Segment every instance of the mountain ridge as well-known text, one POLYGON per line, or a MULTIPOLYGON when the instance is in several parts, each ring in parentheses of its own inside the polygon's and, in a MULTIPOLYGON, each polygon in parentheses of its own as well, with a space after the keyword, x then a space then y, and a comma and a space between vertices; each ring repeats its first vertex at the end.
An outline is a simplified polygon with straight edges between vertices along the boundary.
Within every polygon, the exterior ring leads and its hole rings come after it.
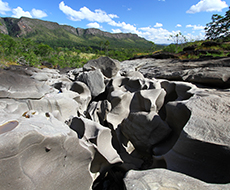
POLYGON ((85 29, 81 28, 75 28, 71 26, 67 25, 61 25, 55 22, 46 21, 38 19, 34 19, 25 17, 18 18, 6 17, 0 17, 0 32, 9 35, 13 37, 20 37, 29 38, 35 41, 40 42, 46 43, 52 46, 58 46, 59 42, 64 43, 70 42, 74 46, 91 46, 99 48, 99 42, 109 40, 111 49, 116 47, 120 48, 124 47, 125 48, 131 48, 135 47, 140 48, 150 48, 151 44, 145 39, 140 37, 136 34, 128 33, 111 33, 103 31, 99 29, 93 28, 89 28, 85 29))

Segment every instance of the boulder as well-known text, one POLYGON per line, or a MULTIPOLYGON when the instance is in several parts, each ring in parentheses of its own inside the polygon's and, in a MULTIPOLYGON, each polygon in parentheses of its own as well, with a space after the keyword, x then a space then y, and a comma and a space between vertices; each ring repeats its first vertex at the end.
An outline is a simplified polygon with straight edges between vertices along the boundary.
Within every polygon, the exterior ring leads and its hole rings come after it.
POLYGON ((105 87, 103 75, 99 69, 91 71, 82 73, 77 79, 83 82, 87 85, 90 90, 92 96, 95 97, 99 95, 100 94, 105 91, 105 87))
POLYGON ((43 114, 38 114, 34 112, 26 117, 16 117, 12 120, 4 119, 6 121, 0 123, 0 151, 1 149, 0 164, 1 169, 0 174, 1 178, 0 179, 1 188, 6 190, 17 189, 32 189, 40 190, 45 189, 50 190, 55 189, 59 190, 64 189, 74 189, 78 188, 87 190, 91 188, 93 180, 89 170, 91 159, 91 152, 81 145, 76 133, 71 130, 68 126, 58 120, 50 113, 43 114))
POLYGON ((137 151, 142 152, 147 152, 151 154, 153 146, 165 139, 170 134, 171 130, 167 124, 162 120, 156 112, 153 111, 149 113, 147 112, 138 112, 130 113, 127 119, 124 119, 120 126, 121 131, 127 139, 131 141, 137 151))
POLYGON ((91 60, 84 65, 83 68, 84 71, 89 71, 97 69, 101 70, 101 71, 105 77, 110 78, 111 78, 117 75, 117 74, 120 69, 120 62, 116 60, 112 59, 108 57, 101 57, 95 60, 91 60))

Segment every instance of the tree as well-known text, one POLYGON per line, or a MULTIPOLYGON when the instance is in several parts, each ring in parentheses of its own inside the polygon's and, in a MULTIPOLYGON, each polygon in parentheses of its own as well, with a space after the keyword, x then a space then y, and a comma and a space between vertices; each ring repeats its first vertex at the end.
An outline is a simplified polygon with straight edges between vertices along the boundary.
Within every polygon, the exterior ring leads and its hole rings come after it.
POLYGON ((181 51, 182 51, 182 49, 184 45, 183 43, 186 43, 187 41, 186 37, 184 35, 183 36, 181 32, 178 33, 173 35, 168 36, 174 41, 174 44, 171 44, 167 46, 163 49, 164 51, 173 53, 177 53, 181 51))
POLYGON ((154 42, 150 41, 149 42, 152 46, 151 45, 151 50, 155 51, 156 47, 156 44, 154 42))
POLYGON ((229 27, 230 29, 230 6, 229 9, 225 14, 225 16, 223 16, 216 14, 212 15, 212 22, 206 24, 205 30, 207 39, 215 40, 216 39, 221 38, 225 38, 229 36, 230 34, 229 27))
POLYGON ((104 45, 105 45, 107 54, 108 54, 108 50, 109 48, 110 42, 107 40, 104 45))
POLYGON ((51 47, 45 44, 42 43, 38 45, 36 50, 35 51, 36 54, 42 56, 46 56, 50 54, 53 50, 51 47))
POLYGON ((104 42, 102 41, 100 41, 99 46, 100 44, 100 50, 101 52, 104 44, 104 42))
POLYGON ((179 43, 183 43, 187 42, 187 40, 185 36, 181 34, 183 33, 180 32, 178 33, 174 35, 172 35, 168 36, 172 39, 173 39, 173 40, 178 46, 179 43))

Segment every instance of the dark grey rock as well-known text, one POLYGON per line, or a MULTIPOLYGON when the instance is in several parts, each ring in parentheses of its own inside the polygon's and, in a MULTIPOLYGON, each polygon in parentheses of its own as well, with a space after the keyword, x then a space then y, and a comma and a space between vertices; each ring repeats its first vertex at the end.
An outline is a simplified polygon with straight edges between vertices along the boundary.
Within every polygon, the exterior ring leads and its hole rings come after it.
POLYGON ((188 62, 172 59, 165 59, 161 60, 150 58, 148 59, 140 59, 132 60, 121 62, 121 69, 124 73, 124 71, 130 71, 132 67, 132 71, 138 71, 142 73, 145 77, 150 78, 154 78, 172 80, 177 80, 195 83, 199 83, 204 85, 217 87, 224 88, 230 88, 230 58, 215 59, 199 61, 198 60, 190 61, 186 61, 188 62))
POLYGON ((120 69, 120 62, 116 60, 112 59, 108 57, 101 57, 95 60, 91 60, 86 64, 83 67, 84 71, 89 71, 97 69, 100 69, 104 76, 108 77, 106 78, 111 78, 117 75, 117 74, 120 69))
POLYGON ((97 69, 97 70, 86 72, 82 73, 79 77, 78 80, 82 81, 83 82, 87 85, 91 92, 91 95, 94 97, 98 96, 100 94, 105 91, 105 87, 103 74, 102 74, 100 70, 97 69))

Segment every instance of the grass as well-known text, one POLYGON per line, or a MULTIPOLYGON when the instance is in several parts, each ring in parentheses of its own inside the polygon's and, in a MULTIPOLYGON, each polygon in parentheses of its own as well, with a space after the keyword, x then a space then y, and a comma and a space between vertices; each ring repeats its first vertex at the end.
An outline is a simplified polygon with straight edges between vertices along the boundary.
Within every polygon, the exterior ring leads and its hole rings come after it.
POLYGON ((0 68, 3 68, 8 67, 12 65, 19 65, 19 64, 13 61, 8 61, 2 58, 0 60, 0 68))
POLYGON ((184 54, 180 54, 180 52, 178 53, 179 57, 179 59, 183 60, 188 59, 197 59, 201 57, 202 56, 222 57, 225 57, 229 55, 230 53, 230 42, 225 42, 219 45, 206 47, 207 46, 205 46, 201 44, 205 41, 197 41, 195 42, 191 42, 187 43, 184 47, 193 46, 195 46, 195 52, 188 52, 184 54), (206 53, 200 53, 197 55, 196 53, 200 51, 206 51, 206 53), (210 52, 213 51, 215 52, 210 52))

